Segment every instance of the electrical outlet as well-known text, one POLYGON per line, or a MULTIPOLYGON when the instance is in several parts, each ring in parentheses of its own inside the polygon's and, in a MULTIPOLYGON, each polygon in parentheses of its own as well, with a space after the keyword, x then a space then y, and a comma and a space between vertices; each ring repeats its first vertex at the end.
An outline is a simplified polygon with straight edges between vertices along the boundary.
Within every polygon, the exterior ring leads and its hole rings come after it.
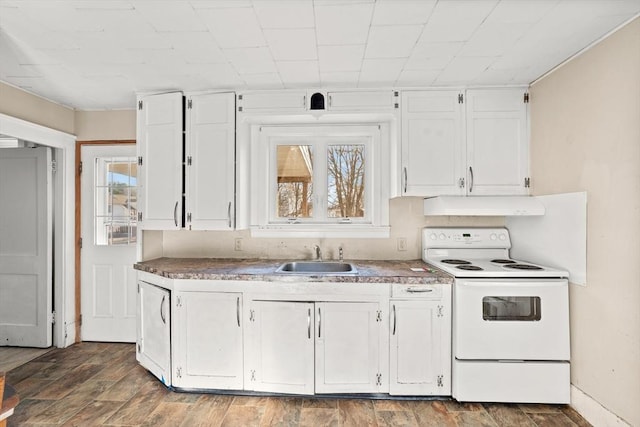
POLYGON ((400 251, 407 251, 407 242, 406 238, 397 238, 397 250, 400 251))
POLYGON ((236 238, 235 241, 235 248, 234 246, 235 251, 242 251, 242 239, 240 238, 236 238))

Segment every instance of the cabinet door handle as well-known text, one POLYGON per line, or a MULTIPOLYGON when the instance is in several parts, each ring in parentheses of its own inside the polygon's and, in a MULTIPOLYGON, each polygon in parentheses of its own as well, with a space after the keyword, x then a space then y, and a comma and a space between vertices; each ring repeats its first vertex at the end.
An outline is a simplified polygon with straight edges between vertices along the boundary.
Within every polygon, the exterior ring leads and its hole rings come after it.
POLYGON ((470 165, 469 169, 470 175, 469 189, 469 193, 471 193, 473 190, 474 180, 474 176, 472 167, 470 165))
POLYGON ((404 167, 404 193, 408 192, 407 191, 407 182, 408 180, 407 167, 404 167))
POLYGON ((405 291, 408 293, 428 293, 433 291, 434 290, 430 288, 422 289, 418 289, 410 288, 405 291))
POLYGON ((393 328, 392 335, 395 335, 396 333, 397 318, 396 313, 396 308, 395 303, 392 307, 393 311, 393 328))
POLYGON ((228 228, 231 228, 231 222, 232 224, 231 215, 231 207, 232 203, 231 200, 228 204, 228 228))
POLYGON ((174 206, 174 214, 173 212, 175 226, 178 227, 177 213, 177 209, 178 207, 179 201, 176 201, 175 205, 174 206))
POLYGON ((307 319, 308 327, 308 339, 311 339, 311 308, 309 308, 308 311, 308 321, 307 319))
POLYGON ((166 295, 163 295, 162 300, 160 306, 160 316, 163 323, 164 324, 166 324, 166 319, 163 308, 166 299, 166 295))
POLYGON ((240 326, 240 297, 237 297, 236 309, 237 315, 237 324, 239 328, 240 326))
POLYGON ((321 338, 321 308, 318 308, 318 338, 321 338))

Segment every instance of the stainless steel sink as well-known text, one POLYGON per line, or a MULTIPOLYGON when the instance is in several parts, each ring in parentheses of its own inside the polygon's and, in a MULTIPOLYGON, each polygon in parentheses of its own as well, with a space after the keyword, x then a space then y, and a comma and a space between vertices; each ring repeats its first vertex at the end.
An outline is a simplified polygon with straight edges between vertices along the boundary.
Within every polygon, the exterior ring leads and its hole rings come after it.
POLYGON ((329 274, 340 275, 346 274, 350 275, 357 274, 357 270, 353 264, 342 262, 303 261, 283 263, 276 271, 276 273, 295 274, 327 275, 329 274))

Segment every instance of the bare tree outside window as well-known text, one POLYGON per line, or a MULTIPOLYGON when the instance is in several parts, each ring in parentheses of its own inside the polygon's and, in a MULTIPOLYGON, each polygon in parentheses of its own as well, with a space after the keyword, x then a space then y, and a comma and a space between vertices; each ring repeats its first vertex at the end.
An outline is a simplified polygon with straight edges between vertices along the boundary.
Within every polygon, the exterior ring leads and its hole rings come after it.
POLYGON ((365 145, 330 145, 327 150, 328 186, 328 207, 327 216, 334 218, 344 218, 348 217, 357 218, 364 217, 365 169, 365 145))

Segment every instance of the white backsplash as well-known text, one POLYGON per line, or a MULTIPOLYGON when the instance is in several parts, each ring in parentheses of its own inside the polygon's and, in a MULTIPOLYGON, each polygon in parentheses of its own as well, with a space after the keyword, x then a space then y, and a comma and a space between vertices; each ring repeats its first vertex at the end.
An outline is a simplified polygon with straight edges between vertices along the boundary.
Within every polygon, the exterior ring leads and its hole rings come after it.
POLYGON ((160 256, 181 258, 190 257, 242 258, 283 259, 312 259, 314 244, 321 247, 324 259, 337 259, 338 247, 343 246, 344 258, 353 260, 364 259, 419 259, 421 255, 421 229, 426 226, 504 226, 504 217, 425 217, 423 213, 423 197, 403 197, 390 200, 391 236, 384 239, 367 239, 363 238, 351 239, 329 238, 322 239, 278 238, 252 238, 249 230, 233 231, 182 231, 145 232, 143 254, 143 259, 152 259, 160 256), (398 251, 398 240, 402 238, 406 239, 406 251, 398 251), (235 251, 236 239, 241 239, 242 250, 235 251))

